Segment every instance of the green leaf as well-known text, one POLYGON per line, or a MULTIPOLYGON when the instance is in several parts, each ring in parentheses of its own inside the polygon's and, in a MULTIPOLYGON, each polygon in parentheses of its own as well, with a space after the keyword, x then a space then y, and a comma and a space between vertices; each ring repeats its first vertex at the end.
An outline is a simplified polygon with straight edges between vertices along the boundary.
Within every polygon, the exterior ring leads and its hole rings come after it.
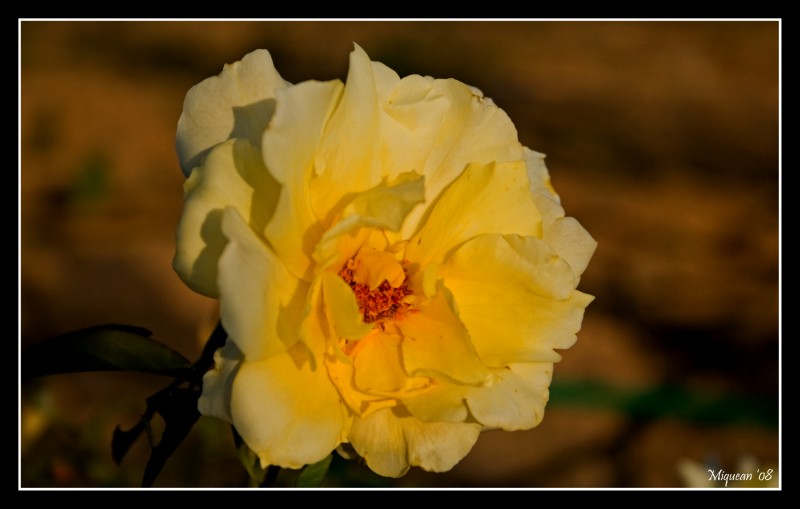
POLYGON ((114 324, 107 324, 71 332, 45 340, 27 349, 22 355, 22 379, 55 374, 94 371, 136 371, 176 376, 186 376, 191 363, 177 352, 150 337, 151 332, 143 328, 114 324))
POLYGON ((307 466, 302 470, 297 479, 296 482, 297 487, 304 487, 308 488, 315 487, 319 487, 322 483, 327 473, 332 461, 332 454, 329 454, 326 458, 316 463, 307 466))

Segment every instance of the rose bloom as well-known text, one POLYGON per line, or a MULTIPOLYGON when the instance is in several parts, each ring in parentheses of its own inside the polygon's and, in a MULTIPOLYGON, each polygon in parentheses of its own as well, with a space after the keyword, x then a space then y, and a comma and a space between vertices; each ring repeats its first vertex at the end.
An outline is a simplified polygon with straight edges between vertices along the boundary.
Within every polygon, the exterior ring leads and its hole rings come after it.
POLYGON ((412 465, 431 471, 448 471, 469 452, 484 429, 525 430, 540 424, 558 350, 573 346, 590 296, 575 289, 597 244, 575 219, 565 216, 541 155, 521 145, 509 116, 481 92, 458 81, 414 75, 402 78, 355 46, 345 86, 341 81, 288 83, 277 73, 267 50, 254 51, 188 91, 177 129, 177 152, 185 175, 185 205, 177 233, 176 271, 191 289, 218 300, 228 342, 214 354, 215 367, 204 376, 199 411, 230 422, 264 465, 296 468, 322 460, 335 449, 355 451, 373 471, 385 476, 402 476, 412 465))

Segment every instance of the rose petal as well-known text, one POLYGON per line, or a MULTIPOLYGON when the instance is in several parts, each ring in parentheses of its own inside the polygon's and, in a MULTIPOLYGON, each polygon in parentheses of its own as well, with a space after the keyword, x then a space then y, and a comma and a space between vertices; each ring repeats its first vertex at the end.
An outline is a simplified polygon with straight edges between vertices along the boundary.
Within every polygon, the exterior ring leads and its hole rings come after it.
POLYGON ((471 164, 464 171, 440 197, 419 233, 410 239, 405 256, 424 267, 432 261, 441 263, 450 252, 466 241, 481 234, 496 233, 541 236, 541 217, 532 200, 524 164, 518 162, 512 163, 471 164))
POLYGON ((323 230, 311 207, 308 187, 314 171, 313 163, 323 130, 341 95, 343 86, 338 80, 324 83, 311 81, 276 91, 276 112, 263 136, 262 145, 264 161, 271 174, 283 185, 274 218, 267 228, 265 234, 278 255, 290 271, 298 277, 310 280, 313 273, 311 255, 315 246, 323 234, 323 230))
POLYGON ((497 428, 509 431, 526 430, 537 426, 543 418, 545 406, 549 398, 549 387, 552 375, 552 363, 517 363, 493 371, 497 379, 490 387, 469 391, 466 400, 472 415, 487 428, 497 428))
POLYGON ((320 461, 331 452, 343 439, 346 432, 346 414, 339 397, 324 369, 312 370, 306 349, 298 345, 288 351, 260 361, 243 363, 233 383, 231 405, 231 413, 235 427, 246 443, 260 458, 262 466, 273 465, 288 468, 297 468, 320 461))
POLYGON ((527 174, 531 184, 531 191, 534 193, 540 193, 550 198, 560 204, 560 199, 554 188, 552 187, 549 173, 545 165, 545 155, 534 151, 526 147, 523 147, 523 158, 526 163, 527 174))
POLYGON ((219 418, 232 423, 230 407, 232 383, 244 358, 234 342, 228 339, 223 347, 216 350, 214 354, 214 367, 203 375, 202 393, 198 401, 198 409, 201 414, 219 418))
POLYGON ((329 227, 337 213, 343 205, 342 201, 348 194, 362 192, 378 184, 383 178, 379 161, 380 134, 377 98, 372 66, 368 56, 360 46, 356 45, 350 56, 350 64, 345 88, 338 105, 327 125, 315 159, 315 167, 319 177, 311 182, 311 193, 313 208, 325 227, 329 227))
POLYGON ((404 338, 402 348, 406 371, 412 376, 430 376, 434 378, 444 376, 453 381, 468 384, 481 384, 487 381, 489 373, 478 357, 470 341, 467 331, 453 310, 445 289, 440 286, 439 291, 435 297, 419 307, 418 311, 407 315, 395 324, 403 333, 404 338))
POLYGON ((385 333, 379 332, 360 341, 354 354, 355 384, 361 390, 367 392, 394 392, 403 389, 406 383, 407 376, 402 366, 402 362, 400 344, 403 337, 385 333))
POLYGON ((557 256, 544 241, 531 237, 484 235, 464 244, 440 269, 447 287, 452 293, 462 320, 482 361, 488 366, 501 367, 514 362, 553 362, 561 359, 553 348, 568 348, 574 344, 586 307, 594 298, 573 289, 576 280, 569 265, 557 256))
POLYGON ((444 422, 424 423, 411 416, 402 406, 377 411, 364 418, 355 417, 350 431, 349 439, 354 448, 372 470, 381 475, 391 477, 399 477, 405 474, 411 466, 418 466, 428 471, 440 472, 449 470, 469 452, 477 440, 481 430, 480 424, 471 423, 450 423, 444 422))
POLYGON ((374 231, 399 229, 406 215, 419 203, 424 199, 424 177, 410 172, 399 176, 392 182, 385 181, 366 191, 354 196, 342 212, 342 217, 323 236, 316 248, 313 257, 321 270, 330 267, 338 269, 348 260, 356 255, 368 239, 370 232, 358 230, 368 228, 374 231))
POLYGON ((210 152, 201 166, 195 169, 184 184, 185 194, 185 205, 177 230, 177 246, 173 264, 176 271, 188 286, 199 293, 216 298, 219 292, 217 286, 218 262, 227 241, 221 230, 222 212, 226 207, 234 207, 254 231, 262 232, 274 213, 280 187, 266 170, 261 160, 261 153, 244 140, 231 140, 217 146, 210 152))
POLYGON ((324 299, 328 317, 336 332, 340 337, 352 340, 357 340, 363 337, 373 329, 374 324, 363 322, 355 295, 349 285, 336 274, 325 271, 322 275, 322 286, 324 299))
POLYGON ((570 265, 576 277, 580 276, 586 268, 598 244, 585 229, 581 226, 577 220, 571 217, 564 217, 556 220, 544 229, 543 240, 564 260, 570 265))
POLYGON ((310 286, 289 273, 274 253, 257 237, 235 209, 227 208, 222 217, 222 230, 229 242, 220 258, 219 267, 220 306, 223 326, 248 361, 261 359, 284 351, 299 340, 298 325, 303 315, 305 301, 310 286))
POLYGON ((241 61, 225 66, 219 75, 205 80, 191 88, 186 95, 181 116, 178 122, 176 141, 176 149, 183 172, 186 176, 200 163, 207 152, 217 144, 232 138, 246 139, 255 147, 259 147, 262 134, 269 121, 274 109, 274 94, 276 89, 285 87, 286 83, 274 68, 270 54, 265 50, 256 50, 245 56, 241 61))

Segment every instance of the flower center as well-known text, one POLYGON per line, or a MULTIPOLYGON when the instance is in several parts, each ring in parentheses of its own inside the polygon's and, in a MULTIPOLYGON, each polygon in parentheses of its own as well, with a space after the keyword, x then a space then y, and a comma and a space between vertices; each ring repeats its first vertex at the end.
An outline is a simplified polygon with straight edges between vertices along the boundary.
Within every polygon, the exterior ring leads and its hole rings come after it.
POLYGON ((407 261, 400 263, 395 260, 393 255, 370 248, 362 248, 354 258, 348 260, 345 266, 339 273, 340 277, 353 289, 363 321, 367 323, 380 322, 390 319, 399 320, 408 313, 414 311, 413 306, 404 298, 414 292, 408 288, 407 261))

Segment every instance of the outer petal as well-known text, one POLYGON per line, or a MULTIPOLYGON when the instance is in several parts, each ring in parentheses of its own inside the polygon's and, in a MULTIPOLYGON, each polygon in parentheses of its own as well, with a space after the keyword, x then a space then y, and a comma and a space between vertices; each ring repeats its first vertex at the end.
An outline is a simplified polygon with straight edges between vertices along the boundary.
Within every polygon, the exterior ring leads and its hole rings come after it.
POLYGON ((314 172, 313 163, 323 130, 341 96, 343 85, 337 81, 325 82, 305 82, 276 92, 277 105, 275 114, 263 137, 262 146, 264 160, 269 170, 283 186, 275 217, 266 230, 266 236, 284 263, 297 276, 308 280, 311 276, 311 253, 324 231, 311 207, 308 188, 314 172))
MULTIPOLYGON (((385 173, 413 170, 426 176, 425 200, 428 205, 435 203, 442 190, 458 177, 469 163, 485 163, 521 160, 521 146, 517 139, 517 131, 505 112, 483 97, 479 92, 456 80, 440 80, 414 75, 400 79, 383 64, 373 63, 381 108, 381 128, 382 138, 381 163, 385 173)), ((417 229, 427 207, 418 207, 408 216, 402 231, 404 238, 409 238, 417 229)))
POLYGON ((220 259, 219 269, 220 306, 223 326, 248 361, 258 360, 284 351, 299 340, 299 325, 304 315, 304 303, 309 290, 309 285, 288 272, 274 253, 252 231, 235 209, 227 208, 223 214, 222 229, 229 242, 220 259))
POLYGON ((214 367, 203 375, 202 393, 198 401, 198 409, 201 414, 222 419, 228 422, 232 422, 230 407, 232 384, 244 357, 233 342, 228 339, 223 347, 214 352, 214 367))
POLYGON ((466 241, 481 234, 496 233, 541 236, 541 215, 532 200, 524 163, 473 164, 468 166, 457 180, 442 194, 420 232, 411 238, 405 256, 424 267, 431 261, 441 263, 450 252, 466 241))
POLYGON ((377 96, 371 62, 362 48, 356 45, 350 56, 350 65, 343 95, 325 130, 315 163, 316 171, 320 176, 311 183, 313 207, 325 227, 329 226, 349 193, 362 192, 378 184, 384 176, 379 163, 379 144, 380 134, 377 96))
POLYGON ((248 139, 255 148, 260 145, 261 137, 274 110, 274 94, 276 89, 285 87, 286 83, 274 68, 270 54, 265 50, 256 50, 234 64, 226 65, 220 75, 206 79, 190 89, 185 97, 182 114, 178 122, 176 141, 176 148, 182 170, 186 176, 200 163, 207 152, 215 145, 231 138, 248 139))
POLYGON ((447 287, 453 294, 462 320, 482 361, 488 366, 502 367, 515 362, 553 362, 561 359, 552 348, 568 348, 575 342, 585 308, 593 298, 573 289, 575 280, 570 266, 557 256, 543 240, 530 237, 484 235, 464 244, 440 269, 447 287))
POLYGON ((246 443, 259 457, 263 466, 276 465, 287 468, 296 468, 322 460, 342 441, 345 428, 346 416, 338 395, 324 369, 312 370, 306 349, 298 345, 288 351, 257 362, 243 362, 232 388, 231 413, 235 427, 246 443))
POLYGON ((438 294, 431 300, 420 306, 418 312, 410 314, 397 323, 404 336, 402 348, 406 371, 413 376, 430 376, 434 378, 445 377, 450 380, 466 384, 482 384, 488 380, 489 373, 476 354, 466 330, 453 309, 445 289, 440 287, 438 294))
POLYGON ((209 154, 202 165, 193 172, 184 184, 185 196, 185 205, 177 231, 177 247, 173 265, 176 271, 189 287, 200 293, 214 298, 218 297, 217 279, 219 258, 227 242, 221 230, 222 212, 226 207, 234 207, 255 232, 262 232, 275 211, 280 186, 268 173, 261 160, 261 153, 244 140, 231 140, 217 146, 209 154))
POLYGON ((402 406, 378 411, 364 418, 355 418, 349 436, 350 441, 356 451, 364 458, 371 469, 381 475, 392 477, 399 477, 405 474, 410 466, 418 466, 428 471, 440 472, 449 470, 471 450, 481 431, 480 425, 472 423, 424 423, 413 418, 402 406))
POLYGON ((525 430, 537 426, 543 418, 545 406, 549 398, 549 386, 552 376, 553 363, 528 363, 524 364, 511 364, 506 368, 494 370, 497 380, 492 386, 470 391, 466 401, 474 417, 486 427, 503 429, 508 431, 525 430))
POLYGON ((534 151, 526 147, 523 147, 523 157, 526 163, 527 172, 531 185, 531 191, 535 193, 540 193, 552 199, 558 203, 560 198, 551 184, 550 176, 544 161, 545 155, 534 151))
POLYGON ((547 242, 556 253, 570 265, 576 277, 580 276, 586 268, 598 244, 583 227, 573 217, 564 217, 556 220, 544 229, 543 240, 547 242))

